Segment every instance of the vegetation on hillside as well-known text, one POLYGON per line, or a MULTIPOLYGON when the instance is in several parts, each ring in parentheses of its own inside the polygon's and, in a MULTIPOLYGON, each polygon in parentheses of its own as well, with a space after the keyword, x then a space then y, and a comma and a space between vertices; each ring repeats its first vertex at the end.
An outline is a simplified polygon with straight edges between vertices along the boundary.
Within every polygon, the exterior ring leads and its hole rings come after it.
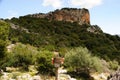
POLYGON ((91 70, 97 72, 103 71, 102 70, 103 66, 99 58, 97 57, 95 57, 91 56, 91 54, 87 48, 79 47, 77 48, 72 49, 66 53, 65 58, 65 65, 71 69, 73 71, 79 72, 80 70, 81 69, 82 69, 89 72, 91 70))
POLYGON ((5 54, 7 55, 3 58, 4 59, 0 61, 0 66, 1 64, 0 68, 5 69, 7 67, 21 67, 22 70, 28 71, 30 69, 28 69, 30 65, 32 65, 36 66, 36 69, 42 74, 50 74, 52 73, 53 75, 53 68, 54 68, 52 64, 52 61, 51 60, 53 56, 53 52, 46 50, 39 50, 39 49, 29 45, 25 45, 20 43, 16 43, 18 44, 15 44, 12 50, 10 50, 12 51, 5 54))
POLYGON ((0 68, 5 69, 5 67, 21 67, 25 70, 28 70, 28 66, 31 65, 35 65, 37 70, 41 73, 44 74, 49 74, 53 73, 54 69, 54 68, 51 62, 51 58, 53 57, 53 52, 56 51, 60 53, 60 56, 65 57, 65 62, 64 66, 70 70, 68 71, 72 71, 76 70, 78 72, 80 71, 79 70, 83 69, 88 71, 88 69, 94 71, 99 71, 103 68, 100 59, 104 59, 108 62, 109 66, 108 68, 116 70, 120 64, 120 37, 116 35, 112 35, 104 33, 100 28, 99 26, 95 25, 88 25, 86 24, 80 25, 75 22, 73 23, 62 21, 49 21, 48 19, 42 18, 35 18, 28 16, 22 16, 24 17, 17 18, 13 18, 10 20, 0 21, 0 68), (12 43, 16 45, 12 48, 11 52, 7 52, 7 51, 6 47, 12 43))
POLYGON ((8 42, 9 30, 10 27, 9 24, 1 20, 0 21, 0 60, 5 56, 6 50, 6 46, 8 42))
POLYGON ((92 80, 94 79, 90 79, 90 73, 97 72, 101 72, 105 71, 102 69, 105 67, 102 63, 101 59, 95 56, 92 56, 90 52, 87 48, 79 47, 75 47, 77 48, 74 48, 68 51, 67 52, 65 56, 65 64, 64 64, 68 70, 68 73, 77 78, 86 78, 83 80, 92 80))
POLYGON ((120 37, 116 35, 112 35, 101 32, 103 31, 98 27, 100 26, 94 25, 89 25, 83 24, 85 25, 79 25, 76 23, 75 22, 73 23, 61 21, 49 21, 48 19, 32 18, 34 17, 24 16, 23 17, 17 18, 12 18, 11 20, 7 20, 12 23, 13 23, 17 26, 19 26, 15 28, 17 29, 11 28, 10 33, 9 39, 14 42, 21 42, 25 44, 29 44, 38 47, 44 47, 48 46, 48 45, 53 47, 54 49, 59 51, 59 49, 67 47, 77 47, 81 46, 86 47, 92 52, 92 55, 95 55, 105 59, 109 61, 110 60, 115 60, 120 62, 120 37))

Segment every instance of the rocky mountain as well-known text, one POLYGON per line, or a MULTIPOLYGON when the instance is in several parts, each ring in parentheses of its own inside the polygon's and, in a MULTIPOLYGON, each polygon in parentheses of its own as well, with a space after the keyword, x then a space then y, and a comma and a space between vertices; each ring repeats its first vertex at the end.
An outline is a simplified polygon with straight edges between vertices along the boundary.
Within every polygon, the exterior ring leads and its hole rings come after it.
MULTIPOLYGON (((102 71, 103 73, 97 74, 98 73, 93 74, 93 78, 99 77, 98 78, 94 80, 102 80, 100 79, 106 80, 109 75, 105 74, 104 73, 110 73, 109 69, 111 70, 115 70, 119 68, 120 62, 120 39, 119 35, 111 35, 103 32, 99 26, 97 25, 91 25, 90 22, 90 15, 88 10, 83 8, 84 9, 68 8, 64 8, 60 10, 55 10, 54 12, 50 12, 45 14, 41 13, 37 14, 33 14, 25 16, 20 16, 19 18, 15 18, 15 17, 11 19, 0 20, 0 69, 3 69, 2 74, 0 74, 0 80, 6 80, 8 78, 9 74, 7 75, 4 69, 7 67, 16 67, 14 68, 20 67, 21 69, 20 68, 20 73, 16 73, 10 72, 8 73, 12 73, 9 78, 14 78, 14 80, 19 76, 21 77, 20 79, 24 77, 24 78, 29 77, 29 79, 25 80, 30 80, 31 77, 32 78, 37 79, 33 77, 39 76, 32 72, 40 71, 40 74, 48 74, 55 76, 53 71, 54 69, 51 58, 53 58, 53 56, 51 53, 55 52, 59 52, 61 57, 64 57, 67 59, 72 61, 65 61, 70 63, 70 64, 65 65, 66 69, 67 67, 71 70, 75 70, 68 73, 72 76, 81 80, 81 78, 85 80, 92 80, 87 78, 91 78, 92 74, 90 75, 89 71, 102 71), (66 57, 67 52, 73 49, 74 54, 75 53, 80 53, 76 51, 85 51, 85 53, 90 54, 86 57, 85 58, 83 53, 83 55, 78 55, 75 57, 66 58, 65 55, 66 57), (37 68, 35 69, 31 69, 30 70, 29 65, 39 66, 34 68, 37 68), (23 69, 30 72, 26 74, 21 73, 21 70, 23 73, 23 69), (76 64, 86 64, 84 65, 76 66, 78 65, 76 64), (70 62, 75 62, 75 65, 71 63, 70 62), (80 48, 82 47, 86 49, 85 50, 80 48), (89 59, 89 57, 91 53, 91 57, 89 59), (78 60, 81 59, 80 61, 78 60), (103 71, 102 70, 103 67, 103 71)), ((110 80, 117 80, 114 78, 118 77, 118 71, 116 76, 116 73, 109 77, 110 80)), ((45 76, 45 80, 46 80, 46 75, 45 76)), ((68 55, 70 54, 72 53, 68 53, 68 55)), ((42 75, 41 78, 43 79, 42 75)))
POLYGON ((41 13, 24 16, 20 16, 19 18, 13 18, 10 20, 4 20, 9 23, 11 27, 9 31, 9 35, 8 39, 13 43, 20 42, 24 44, 29 44, 38 47, 48 47, 48 45, 54 47, 55 50, 66 47, 77 47, 82 46, 88 48, 92 53, 93 54, 99 56, 104 59, 107 60, 115 60, 119 62, 120 64, 120 37, 117 35, 113 35, 107 34, 102 31, 99 26, 95 25, 90 25, 90 18, 89 11, 86 9, 66 8, 64 8, 60 10, 55 10, 54 12, 50 12, 46 14, 41 13))
POLYGON ((74 8, 63 8, 60 10, 58 9, 53 12, 50 12, 46 14, 42 13, 29 15, 32 17, 42 18, 46 18, 52 21, 53 20, 61 21, 76 22, 80 24, 80 25, 85 24, 90 24, 90 18, 89 11, 88 10, 84 8, 80 9, 74 8))

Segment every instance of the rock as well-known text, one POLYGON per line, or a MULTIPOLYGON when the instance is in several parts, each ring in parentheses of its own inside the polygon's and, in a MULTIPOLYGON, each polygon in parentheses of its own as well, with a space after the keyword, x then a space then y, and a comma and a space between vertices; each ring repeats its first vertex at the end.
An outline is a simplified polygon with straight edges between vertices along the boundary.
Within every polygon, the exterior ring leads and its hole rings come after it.
POLYGON ((12 51, 12 49, 15 45, 16 44, 11 44, 7 46, 7 51, 10 52, 12 51))
POLYGON ((34 78, 31 80, 41 80, 41 77, 37 75, 32 77, 34 78))
POLYGON ((118 69, 115 73, 111 74, 109 75, 111 76, 108 76, 107 80, 120 80, 120 69, 118 69))
POLYGON ((67 70, 63 69, 64 70, 58 70, 58 73, 67 73, 67 70))
POLYGON ((58 76, 59 80, 77 80, 75 78, 71 78, 71 77, 68 73, 67 75, 67 70, 65 69, 62 68, 64 67, 60 67, 58 70, 58 76))
POLYGON ((71 78, 71 76, 67 74, 59 74, 59 80, 77 80, 75 78, 71 78))
POLYGON ((0 74, 3 74, 3 70, 1 68, 0 70, 0 74))
POLYGON ((42 13, 29 15, 29 16, 39 18, 46 18, 50 20, 50 21, 54 20, 61 21, 76 22, 80 24, 80 25, 85 24, 90 24, 90 17, 88 9, 82 8, 84 9, 70 8, 64 8, 60 10, 58 10, 58 9, 53 12, 48 12, 50 13, 44 14, 42 13))
POLYGON ((100 79, 106 80, 107 78, 104 73, 102 73, 99 75, 100 79))
POLYGON ((0 80, 9 80, 9 76, 8 75, 7 77, 8 73, 3 73, 3 76, 0 77, 0 80))
POLYGON ((91 76, 92 78, 93 76, 94 80, 107 80, 107 78, 109 75, 109 73, 92 73, 91 76))

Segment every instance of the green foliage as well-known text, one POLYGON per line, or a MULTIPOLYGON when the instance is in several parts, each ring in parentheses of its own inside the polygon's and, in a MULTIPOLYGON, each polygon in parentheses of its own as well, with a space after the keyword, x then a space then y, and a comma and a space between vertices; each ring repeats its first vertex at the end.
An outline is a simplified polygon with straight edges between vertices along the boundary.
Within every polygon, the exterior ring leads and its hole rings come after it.
POLYGON ((109 62, 110 69, 115 70, 117 70, 119 67, 119 65, 117 61, 114 60, 109 62))
POLYGON ((85 70, 89 70, 87 69, 94 71, 92 70, 97 71, 99 71, 97 72, 102 71, 102 65, 100 59, 97 57, 93 57, 87 48, 79 47, 77 48, 75 48, 68 51, 65 56, 65 64, 69 69, 70 67, 71 71, 74 71, 75 70, 79 72, 79 70, 84 69, 85 70))
POLYGON ((64 47, 58 49, 59 53, 59 54, 61 57, 65 57, 65 55, 69 49, 70 48, 64 47))
POLYGON ((53 53, 45 49, 40 49, 38 52, 38 49, 34 47, 29 45, 25 45, 20 43, 16 43, 15 45, 11 50, 11 52, 7 53, 3 60, 1 60, 0 65, 1 65, 0 68, 4 68, 3 69, 6 67, 22 67, 23 70, 28 70, 28 66, 30 65, 34 65, 37 66, 38 71, 43 74, 48 74, 46 73, 50 74, 53 73, 53 68, 54 68, 52 64, 52 61, 53 53))
POLYGON ((48 19, 42 18, 35 18, 28 16, 22 16, 24 17, 17 18, 13 18, 8 22, 11 22, 20 27, 17 29, 12 29, 11 27, 10 33, 10 37, 9 35, 10 40, 14 42, 18 41, 23 43, 26 44, 30 44, 37 47, 43 47, 47 45, 51 45, 54 46, 55 50, 57 50, 61 48, 68 47, 76 47, 80 46, 87 47, 92 53, 92 54, 100 57, 105 59, 106 60, 115 60, 119 62, 120 64, 120 37, 116 35, 112 35, 101 32, 103 31, 98 27, 100 26, 94 25, 85 25, 87 24, 81 25, 76 24, 78 23, 73 23, 62 21, 49 21, 48 19), (92 32, 87 31, 88 28, 96 31, 92 32))
POLYGON ((40 73, 45 74, 49 74, 53 73, 53 68, 54 68, 52 64, 52 61, 53 53, 52 53, 49 51, 40 51, 39 55, 36 56, 38 56, 37 59, 37 64, 38 68, 37 68, 40 73))
POLYGON ((0 40, 0 59, 1 59, 5 56, 6 50, 6 42, 2 40, 0 40))
POLYGON ((46 45, 39 48, 44 51, 46 50, 51 51, 55 51, 55 47, 56 46, 52 45, 48 44, 50 45, 46 45))
POLYGON ((9 24, 4 21, 0 21, 0 67, 4 68, 7 66, 12 66, 17 67, 22 66, 26 71, 28 67, 28 65, 32 64, 38 66, 37 69, 38 69, 40 73, 46 74, 48 73, 49 74, 53 72, 53 66, 51 63, 51 59, 53 55, 51 52, 56 51, 60 52, 60 56, 65 57, 65 66, 66 66, 73 71, 74 70, 79 71, 82 69, 87 70, 89 69, 93 71, 101 71, 101 69, 102 65, 99 58, 98 57, 102 58, 108 61, 110 61, 109 64, 111 69, 116 69, 120 63, 120 37, 116 35, 112 35, 101 32, 103 31, 96 25, 89 25, 83 24, 85 25, 80 25, 75 22, 73 23, 62 21, 51 21, 47 19, 43 18, 35 18, 28 16, 22 16, 24 17, 17 18, 13 18, 10 20, 5 20, 8 22, 15 24, 16 28, 10 27, 12 28, 9 28, 9 24), (10 53, 6 53, 6 45, 8 38, 12 43, 20 42, 23 44, 17 44, 10 53), (96 30, 93 32, 87 31, 87 29, 96 30), (31 45, 36 47, 40 50, 39 51, 35 48, 30 46, 31 45), (29 45, 22 45, 24 44, 31 44, 29 45), (90 54, 89 50, 90 51, 92 52, 90 54), (78 47, 81 46, 83 47, 78 47), (76 47, 78 48, 73 48, 76 47), (87 48, 82 48, 85 47, 87 48))
MULTIPOLYGON (((9 33, 9 24, 1 20, 0 21, 0 59, 3 58, 4 58, 6 51, 6 47, 9 33)), ((1 59, 0 61, 1 63, 1 59)))
POLYGON ((5 22, 0 20, 0 39, 5 40, 9 39, 8 38, 9 32, 9 28, 10 28, 9 24, 5 22))
POLYGON ((7 66, 11 67, 12 66, 17 67, 22 66, 23 68, 23 69, 27 70, 29 65, 36 63, 35 62, 35 57, 37 54, 37 52, 35 48, 28 45, 24 45, 19 43, 17 44, 16 45, 12 51, 13 52, 7 53, 6 57, 5 57, 3 62, 2 67, 9 67, 7 66))

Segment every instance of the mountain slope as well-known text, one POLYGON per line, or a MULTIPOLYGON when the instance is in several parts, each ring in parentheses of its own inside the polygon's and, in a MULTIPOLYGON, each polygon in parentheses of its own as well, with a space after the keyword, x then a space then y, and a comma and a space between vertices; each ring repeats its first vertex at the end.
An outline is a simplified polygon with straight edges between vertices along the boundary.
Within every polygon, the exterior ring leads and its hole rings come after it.
POLYGON ((12 42, 21 42, 25 44, 30 44, 37 47, 43 47, 50 46, 54 47, 54 50, 59 50, 60 48, 71 47, 76 47, 80 46, 87 47, 93 54, 101 57, 107 60, 116 60, 120 62, 119 59, 120 61, 120 37, 116 36, 118 35, 113 36, 109 34, 103 33, 101 29, 96 25, 90 25, 86 24, 80 25, 78 23, 74 22, 74 23, 62 21, 58 21, 52 20, 54 21, 49 21, 49 19, 43 18, 39 18, 28 16, 22 16, 24 17, 17 18, 13 18, 10 20, 9 21, 10 23, 14 24, 14 29, 12 24, 12 26, 10 32, 11 32, 9 38, 12 42))

